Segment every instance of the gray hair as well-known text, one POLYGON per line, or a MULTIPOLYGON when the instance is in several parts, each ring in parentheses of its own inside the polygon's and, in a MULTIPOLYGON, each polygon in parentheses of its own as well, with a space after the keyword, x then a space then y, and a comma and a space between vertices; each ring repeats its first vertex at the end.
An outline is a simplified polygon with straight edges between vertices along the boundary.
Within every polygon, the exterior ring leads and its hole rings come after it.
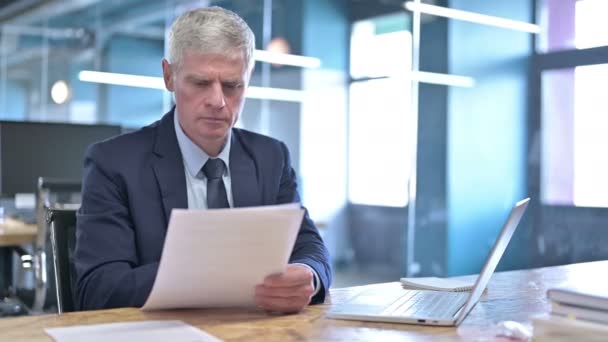
POLYGON ((179 16, 173 24, 169 34, 169 62, 179 67, 182 61, 184 52, 188 50, 204 53, 215 53, 225 55, 239 49, 243 52, 248 71, 252 71, 254 63, 253 54, 255 42, 255 38, 251 29, 243 19, 233 12, 219 7, 213 6, 189 11, 179 16))

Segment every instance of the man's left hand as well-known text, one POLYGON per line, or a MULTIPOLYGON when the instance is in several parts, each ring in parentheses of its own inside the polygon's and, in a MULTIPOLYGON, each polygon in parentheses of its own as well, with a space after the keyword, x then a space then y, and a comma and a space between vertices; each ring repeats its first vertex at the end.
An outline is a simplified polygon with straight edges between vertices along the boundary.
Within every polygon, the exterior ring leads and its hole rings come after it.
POLYGON ((263 283, 255 287, 255 302, 257 306, 268 311, 287 313, 296 313, 300 311, 310 303, 312 295, 314 292, 314 286, 313 282, 314 276, 311 270, 305 266, 294 264, 289 264, 284 273, 271 275, 265 278, 263 283))

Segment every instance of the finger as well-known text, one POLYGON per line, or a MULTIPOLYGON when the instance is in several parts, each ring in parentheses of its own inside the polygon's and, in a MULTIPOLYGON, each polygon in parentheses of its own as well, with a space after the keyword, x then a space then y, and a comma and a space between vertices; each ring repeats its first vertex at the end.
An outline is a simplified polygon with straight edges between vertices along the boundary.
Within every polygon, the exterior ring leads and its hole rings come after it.
POLYGON ((291 288, 271 288, 261 285, 256 287, 255 297, 255 301, 258 306, 268 311, 276 311, 284 313, 297 312, 302 310, 305 306, 309 304, 312 297, 312 286, 307 287, 305 286, 295 289, 291 288))
POLYGON ((263 284, 270 287, 286 287, 295 286, 312 283, 314 276, 310 270, 302 266, 294 265, 289 265, 292 267, 288 267, 284 273, 271 275, 265 278, 263 284))
POLYGON ((291 297, 301 297, 299 296, 309 297, 313 295, 314 289, 311 283, 306 284, 288 287, 272 287, 263 285, 259 285, 255 287, 255 294, 261 296, 284 297, 284 298, 291 297))

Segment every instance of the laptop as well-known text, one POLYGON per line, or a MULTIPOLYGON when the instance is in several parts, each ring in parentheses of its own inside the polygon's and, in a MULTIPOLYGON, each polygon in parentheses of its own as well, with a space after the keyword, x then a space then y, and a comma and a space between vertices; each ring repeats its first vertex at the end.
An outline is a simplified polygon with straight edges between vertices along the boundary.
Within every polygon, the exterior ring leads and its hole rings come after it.
POLYGON ((351 320, 445 326, 456 326, 460 324, 479 300, 485 289, 522 217, 531 199, 527 198, 516 203, 512 209, 497 239, 473 288, 470 292, 451 292, 420 290, 405 290, 399 287, 365 290, 346 302, 334 306, 327 313, 328 318, 351 320))

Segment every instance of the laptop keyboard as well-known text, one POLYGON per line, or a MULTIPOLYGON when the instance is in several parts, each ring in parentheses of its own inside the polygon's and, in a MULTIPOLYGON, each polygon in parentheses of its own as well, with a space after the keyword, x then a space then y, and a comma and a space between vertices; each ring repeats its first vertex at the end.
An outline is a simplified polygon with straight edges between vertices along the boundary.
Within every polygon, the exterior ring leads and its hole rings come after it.
POLYGON ((465 292, 450 292, 428 291, 419 291, 411 290, 399 298, 384 310, 380 315, 389 316, 420 317, 432 317, 449 318, 453 317, 458 310, 462 307, 468 298, 469 294, 465 292))

